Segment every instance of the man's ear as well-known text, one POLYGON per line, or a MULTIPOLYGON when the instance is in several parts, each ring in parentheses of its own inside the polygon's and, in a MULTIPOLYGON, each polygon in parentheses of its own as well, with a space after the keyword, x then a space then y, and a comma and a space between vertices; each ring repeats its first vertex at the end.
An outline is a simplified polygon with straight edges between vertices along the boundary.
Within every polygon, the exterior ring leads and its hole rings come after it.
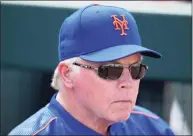
POLYGON ((65 86, 65 87, 69 88, 73 88, 73 84, 71 80, 70 80, 68 75, 69 75, 70 70, 67 64, 63 63, 60 63, 58 66, 58 71, 61 78, 65 86))

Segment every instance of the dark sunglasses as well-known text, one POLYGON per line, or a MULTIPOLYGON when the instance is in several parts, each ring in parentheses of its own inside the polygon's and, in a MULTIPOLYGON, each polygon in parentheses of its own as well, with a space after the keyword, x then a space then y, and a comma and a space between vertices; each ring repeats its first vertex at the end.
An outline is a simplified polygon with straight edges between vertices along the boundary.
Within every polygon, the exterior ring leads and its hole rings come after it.
POLYGON ((121 77, 124 68, 128 68, 131 74, 131 77, 135 80, 142 79, 145 75, 146 72, 148 68, 149 67, 143 64, 138 64, 138 63, 130 65, 131 66, 124 67, 123 65, 119 64, 109 64, 101 65, 97 68, 82 64, 81 64, 74 62, 73 64, 77 66, 83 67, 84 68, 91 69, 97 71, 99 77, 103 78, 104 79, 112 80, 116 80, 121 77))

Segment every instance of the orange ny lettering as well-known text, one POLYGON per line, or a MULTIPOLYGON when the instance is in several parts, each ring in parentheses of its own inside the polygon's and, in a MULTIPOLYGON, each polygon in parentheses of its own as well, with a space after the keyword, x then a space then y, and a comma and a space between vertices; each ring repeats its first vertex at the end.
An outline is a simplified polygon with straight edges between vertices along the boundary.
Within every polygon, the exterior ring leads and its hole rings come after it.
POLYGON ((117 15, 113 15, 110 17, 112 17, 114 21, 113 22, 114 27, 115 25, 115 30, 120 30, 121 32, 121 34, 119 35, 124 36, 128 34, 124 32, 126 31, 124 30, 126 30, 130 29, 128 27, 128 23, 126 19, 125 20, 125 15, 121 15, 122 19, 122 21, 115 16, 117 15))

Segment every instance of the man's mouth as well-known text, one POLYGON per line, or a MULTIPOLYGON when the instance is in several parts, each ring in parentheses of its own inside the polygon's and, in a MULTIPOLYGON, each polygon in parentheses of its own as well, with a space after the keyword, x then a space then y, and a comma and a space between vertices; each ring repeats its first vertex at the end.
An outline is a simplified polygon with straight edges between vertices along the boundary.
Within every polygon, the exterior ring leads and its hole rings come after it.
POLYGON ((120 102, 125 103, 132 103, 132 101, 130 100, 119 100, 114 102, 115 103, 122 103, 120 102))

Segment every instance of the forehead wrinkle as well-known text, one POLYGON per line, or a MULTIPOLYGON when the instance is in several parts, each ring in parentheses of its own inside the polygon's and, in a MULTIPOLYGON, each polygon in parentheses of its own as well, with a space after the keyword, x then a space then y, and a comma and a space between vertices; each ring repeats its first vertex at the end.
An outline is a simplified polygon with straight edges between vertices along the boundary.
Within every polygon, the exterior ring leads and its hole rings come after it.
MULTIPOLYGON (((132 64, 141 63, 143 59, 142 55, 139 60, 138 58, 136 61, 129 63, 128 61, 125 63, 121 63, 121 61, 122 59, 118 60, 110 61, 112 62, 107 62, 107 64, 111 63, 116 64, 130 64, 128 65, 132 64)), ((127 59, 130 60, 134 60, 132 59, 127 59)))
MULTIPOLYGON (((103 62, 99 62, 95 63, 97 62, 92 62, 84 60, 79 58, 79 59, 76 60, 80 60, 76 62, 81 62, 81 64, 84 64, 96 67, 101 65, 110 64, 124 64, 119 61, 123 59, 113 60, 115 61, 103 62)), ((140 58, 135 61, 131 63, 125 63, 131 65, 132 64, 141 63, 143 59, 143 56, 140 55, 140 58)), ((134 59, 130 59, 128 60, 132 60, 134 59)), ((131 57, 130 55, 129 57, 131 57)))
POLYGON ((122 63, 118 61, 118 60, 113 62, 113 63, 118 64, 130 64, 128 65, 132 64, 141 63, 142 62, 141 58, 140 60, 137 60, 133 62, 129 63, 122 63))

